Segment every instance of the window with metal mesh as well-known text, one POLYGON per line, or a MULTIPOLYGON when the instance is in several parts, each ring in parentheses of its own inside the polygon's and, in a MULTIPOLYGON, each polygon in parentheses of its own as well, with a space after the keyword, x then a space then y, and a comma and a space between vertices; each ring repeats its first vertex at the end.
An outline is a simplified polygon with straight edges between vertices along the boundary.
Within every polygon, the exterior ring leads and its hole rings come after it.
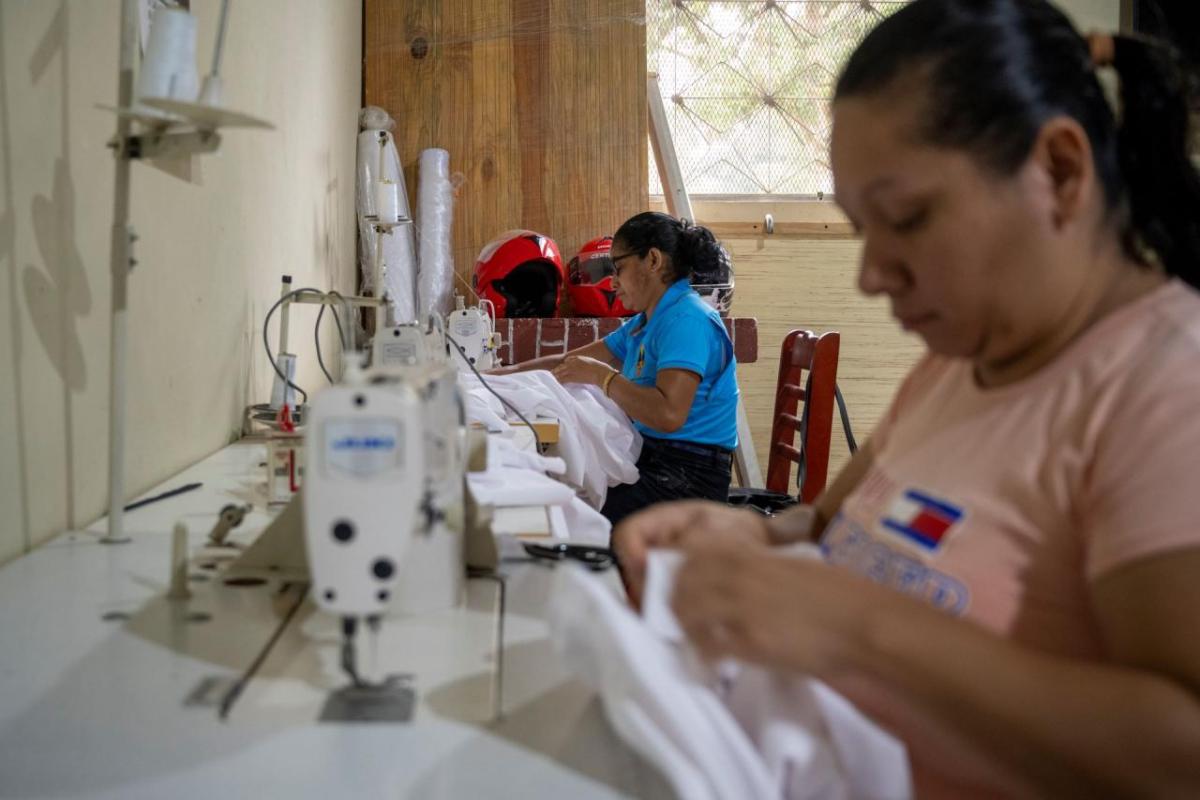
MULTIPOLYGON (((907 0, 646 0, 648 70, 656 74, 686 188, 691 196, 760 197, 764 195, 819 198, 832 193, 832 179, 827 155, 830 126, 829 103, 839 69, 859 41, 878 21, 906 4, 907 0)), ((649 180, 650 194, 663 194, 652 153, 649 180)))

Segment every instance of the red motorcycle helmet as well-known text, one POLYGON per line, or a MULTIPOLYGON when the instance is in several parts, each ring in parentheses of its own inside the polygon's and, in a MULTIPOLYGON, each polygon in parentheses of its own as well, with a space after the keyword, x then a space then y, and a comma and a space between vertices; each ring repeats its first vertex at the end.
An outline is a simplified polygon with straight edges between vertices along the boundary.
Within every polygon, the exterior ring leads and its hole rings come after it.
POLYGON ((568 292, 576 316, 589 317, 622 317, 629 316, 634 313, 624 307, 612 286, 615 269, 610 256, 612 237, 604 236, 592 240, 583 245, 578 254, 568 264, 568 292))
POLYGON ((502 234, 483 247, 475 264, 473 276, 474 289, 479 298, 491 301, 498 318, 539 317, 556 317, 565 276, 563 263, 558 246, 548 237, 529 230, 513 230, 502 234))

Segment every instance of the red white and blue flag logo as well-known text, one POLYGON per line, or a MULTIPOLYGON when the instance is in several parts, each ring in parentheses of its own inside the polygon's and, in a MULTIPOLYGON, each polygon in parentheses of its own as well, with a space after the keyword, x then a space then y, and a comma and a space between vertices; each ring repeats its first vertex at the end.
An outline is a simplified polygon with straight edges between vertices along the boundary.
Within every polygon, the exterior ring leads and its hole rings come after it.
POLYGON ((937 550, 952 528, 963 516, 963 509, 924 493, 909 489, 894 500, 887 514, 882 521, 883 527, 907 538, 929 550, 937 550))

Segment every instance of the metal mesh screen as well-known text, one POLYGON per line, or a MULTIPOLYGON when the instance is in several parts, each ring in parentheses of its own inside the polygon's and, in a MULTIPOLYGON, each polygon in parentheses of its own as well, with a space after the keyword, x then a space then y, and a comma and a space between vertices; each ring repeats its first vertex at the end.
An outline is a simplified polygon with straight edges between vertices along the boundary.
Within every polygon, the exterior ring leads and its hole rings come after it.
MULTIPOLYGON (((864 35, 881 19, 906 4, 907 0, 880 2, 862 0, 646 0, 647 69, 658 74, 661 93, 686 186, 690 195, 752 196, 773 195, 819 197, 833 192, 827 156, 830 121, 828 106, 840 66, 864 35)), ((649 184, 651 194, 662 194, 662 186, 651 154, 649 184)))

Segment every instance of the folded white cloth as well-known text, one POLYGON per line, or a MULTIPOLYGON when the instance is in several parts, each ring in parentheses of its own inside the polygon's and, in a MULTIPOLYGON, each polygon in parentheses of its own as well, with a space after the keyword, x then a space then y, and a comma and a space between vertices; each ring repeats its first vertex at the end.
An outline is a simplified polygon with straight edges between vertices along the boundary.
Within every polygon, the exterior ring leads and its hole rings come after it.
POLYGON ((468 473, 467 482, 472 495, 478 504, 499 507, 545 505, 554 506, 567 504, 575 499, 575 491, 565 484, 536 471, 527 468, 498 466, 485 472, 468 473))
POLYGON ((611 532, 611 523, 577 495, 573 488, 562 482, 546 477, 545 472, 561 475, 566 471, 565 462, 560 458, 543 456, 530 450, 522 450, 509 438, 499 435, 490 435, 487 439, 487 468, 484 472, 469 473, 467 478, 471 493, 477 502, 495 507, 534 505, 548 505, 552 537, 578 544, 608 546, 611 532))
POLYGON ((912 795, 905 748, 824 684, 803 676, 780 674, 730 661, 714 667, 701 663, 684 640, 668 604, 678 554, 661 551, 650 554, 644 602, 646 619, 637 616, 600 577, 575 569, 557 569, 549 606, 556 640, 565 663, 599 691, 608 717, 621 737, 657 766, 681 798, 786 798, 790 800, 841 800, 845 798, 904 798, 912 795))
MULTIPOLYGON (((636 462, 641 450, 642 439, 625 413, 596 387, 576 384, 562 386, 549 371, 539 370, 500 376, 485 376, 487 384, 527 417, 551 417, 560 421, 558 451, 567 466, 561 478, 580 491, 588 503, 597 510, 602 506, 609 487, 638 481, 636 462)), ((462 373, 460 379, 468 419, 486 424, 490 430, 501 430, 508 427, 507 418, 511 412, 473 375, 462 373)))
POLYGON ((522 450, 511 439, 500 436, 488 436, 487 441, 487 463, 489 470, 495 466, 504 467, 520 467, 548 474, 563 475, 566 471, 566 465, 562 458, 543 456, 531 450, 522 450))

